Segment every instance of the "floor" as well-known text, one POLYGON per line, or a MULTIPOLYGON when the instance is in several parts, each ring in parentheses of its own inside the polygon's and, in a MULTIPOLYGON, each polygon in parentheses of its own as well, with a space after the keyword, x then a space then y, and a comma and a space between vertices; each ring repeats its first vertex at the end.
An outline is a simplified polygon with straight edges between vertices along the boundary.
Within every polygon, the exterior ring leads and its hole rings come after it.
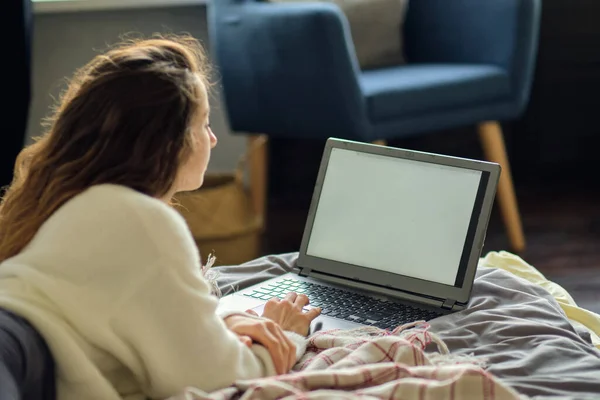
MULTIPOLYGON (((527 240, 527 250, 520 255, 529 263, 533 265, 550 279, 558 283, 570 292, 581 307, 600 313, 600 190, 583 189, 581 185, 569 188, 567 183, 553 188, 519 189, 518 194, 527 240)), ((289 201, 276 201, 271 204, 263 252, 268 253, 278 253, 298 250, 300 244, 306 216, 306 208, 289 201)), ((509 246, 498 210, 494 209, 488 232, 484 252, 508 249, 509 246)))

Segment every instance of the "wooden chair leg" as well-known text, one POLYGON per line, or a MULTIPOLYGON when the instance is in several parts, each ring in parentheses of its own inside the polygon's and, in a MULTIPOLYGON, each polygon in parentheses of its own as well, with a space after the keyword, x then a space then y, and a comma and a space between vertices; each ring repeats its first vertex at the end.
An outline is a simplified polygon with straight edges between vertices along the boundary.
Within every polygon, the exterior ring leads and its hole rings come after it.
POLYGON ((509 240, 511 244, 513 251, 520 252, 524 250, 526 245, 519 211, 514 188, 509 162, 506 151, 503 135, 500 124, 494 121, 481 123, 478 127, 479 137, 486 158, 490 161, 495 162, 501 165, 502 170, 498 185, 497 196, 500 208, 509 240))
POLYGON ((387 140, 381 139, 379 140, 375 140, 371 143, 373 144, 383 146, 387 146, 387 140))
POLYGON ((266 225, 267 182, 268 168, 268 140, 266 135, 251 135, 248 140, 249 166, 250 194, 255 213, 261 218, 262 230, 264 230, 266 225))

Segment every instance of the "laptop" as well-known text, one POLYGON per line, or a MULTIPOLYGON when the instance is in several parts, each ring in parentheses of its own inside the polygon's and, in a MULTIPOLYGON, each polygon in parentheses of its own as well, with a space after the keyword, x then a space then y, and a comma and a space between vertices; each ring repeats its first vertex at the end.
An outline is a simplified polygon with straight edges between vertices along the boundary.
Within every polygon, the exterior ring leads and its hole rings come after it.
POLYGON ((500 164, 331 138, 325 146, 296 264, 291 272, 221 298, 219 308, 246 310, 253 309, 260 315, 266 301, 273 297, 283 298, 290 291, 306 294, 310 300, 309 307, 322 307, 322 314, 312 323, 323 329, 348 329, 366 325, 387 329, 418 320, 428 320, 464 309, 469 301, 478 261, 482 251, 501 169, 500 164))

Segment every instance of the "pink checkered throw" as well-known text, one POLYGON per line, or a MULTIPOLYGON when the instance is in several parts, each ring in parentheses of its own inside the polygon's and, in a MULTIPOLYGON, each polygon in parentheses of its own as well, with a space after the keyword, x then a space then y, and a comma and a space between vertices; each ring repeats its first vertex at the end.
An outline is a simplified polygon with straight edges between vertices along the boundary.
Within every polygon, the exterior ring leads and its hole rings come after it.
POLYGON ((448 353, 447 347, 436 335, 428 331, 428 325, 422 322, 403 326, 391 332, 369 327, 348 331, 334 331, 318 332, 310 338, 306 353, 298 362, 290 374, 235 382, 234 386, 212 393, 206 393, 192 388, 170 400, 241 399, 245 400, 256 399, 417 399, 421 400, 470 399, 503 400, 524 399, 519 394, 483 369, 483 361, 466 357, 458 357, 448 353), (438 352, 425 352, 425 348, 432 342, 437 344, 438 352))

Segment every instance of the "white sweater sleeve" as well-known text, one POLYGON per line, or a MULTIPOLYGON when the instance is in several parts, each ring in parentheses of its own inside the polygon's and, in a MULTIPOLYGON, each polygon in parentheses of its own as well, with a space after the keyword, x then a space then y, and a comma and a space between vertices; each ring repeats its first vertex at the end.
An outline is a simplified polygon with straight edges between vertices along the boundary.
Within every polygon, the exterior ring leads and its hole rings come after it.
MULTIPOLYGON (((185 387, 195 387, 208 392, 229 386, 236 380, 256 378, 275 374, 271 357, 264 347, 256 345, 251 349, 241 343, 237 336, 226 327, 221 315, 216 314, 218 299, 210 293, 209 284, 201 274, 198 253, 190 233, 179 215, 160 214, 155 214, 148 228, 155 234, 154 244, 161 255, 153 266, 148 266, 149 273, 135 283, 136 288, 116 307, 111 322, 112 330, 122 343, 129 348, 130 357, 121 361, 133 370, 146 396, 153 398, 164 398, 175 395, 185 387)), ((297 346, 297 356, 305 351, 305 338, 286 332, 297 346)))
POLYGON ((140 282, 139 289, 121 306, 110 322, 114 332, 133 352, 131 361, 139 365, 131 366, 131 371, 143 371, 143 375, 136 377, 146 395, 152 398, 164 398, 175 395, 185 387, 196 387, 208 392, 228 386, 238 379, 249 379, 267 375, 272 368, 270 359, 262 359, 257 355, 265 354, 260 351, 256 354, 240 342, 235 334, 229 331, 220 317, 216 315, 217 299, 210 295, 208 286, 200 277, 190 273, 186 276, 180 273, 180 269, 162 264, 157 272, 149 276, 145 282, 140 282))

